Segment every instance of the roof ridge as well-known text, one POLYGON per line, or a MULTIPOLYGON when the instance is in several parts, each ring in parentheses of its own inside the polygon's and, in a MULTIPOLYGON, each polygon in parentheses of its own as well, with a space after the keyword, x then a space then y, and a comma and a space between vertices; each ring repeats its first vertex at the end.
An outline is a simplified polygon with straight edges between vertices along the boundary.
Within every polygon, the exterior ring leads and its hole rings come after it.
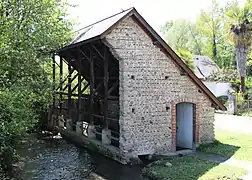
POLYGON ((75 33, 87 28, 99 23, 111 18, 125 12, 130 10, 134 9, 134 7, 130 7, 130 8, 123 10, 122 8, 122 11, 107 17, 93 23, 88 25, 73 32, 71 33, 75 33))

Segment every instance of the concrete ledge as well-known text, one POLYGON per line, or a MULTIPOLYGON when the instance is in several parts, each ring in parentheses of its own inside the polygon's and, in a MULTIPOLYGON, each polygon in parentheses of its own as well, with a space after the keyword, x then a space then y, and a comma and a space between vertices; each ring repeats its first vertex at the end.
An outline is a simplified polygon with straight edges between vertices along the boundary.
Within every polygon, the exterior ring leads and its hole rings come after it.
POLYGON ((137 158, 139 157, 134 157, 129 155, 123 154, 121 153, 120 149, 114 146, 110 145, 106 145, 102 144, 102 142, 96 139, 92 139, 68 129, 61 129, 59 130, 61 135, 64 139, 81 147, 83 147, 92 151, 97 152, 122 164, 139 164, 141 161, 137 158))

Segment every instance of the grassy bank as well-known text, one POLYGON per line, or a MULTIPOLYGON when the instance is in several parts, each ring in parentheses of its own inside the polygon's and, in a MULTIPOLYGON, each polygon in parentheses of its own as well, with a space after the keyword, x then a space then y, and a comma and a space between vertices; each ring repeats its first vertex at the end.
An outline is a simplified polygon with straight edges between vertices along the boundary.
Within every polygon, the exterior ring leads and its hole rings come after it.
POLYGON ((220 130, 217 129, 215 133, 216 139, 217 140, 215 143, 206 145, 202 145, 197 149, 200 151, 208 153, 217 154, 226 157, 232 157, 238 160, 245 160, 252 161, 252 135, 239 133, 226 131, 220 130))
POLYGON ((185 156, 183 157, 173 157, 154 163, 147 167, 143 171, 143 175, 148 177, 154 180, 165 180, 169 179, 174 180, 186 180, 190 179, 195 180, 195 179, 204 180, 210 180, 223 179, 236 180, 246 173, 246 171, 242 169, 234 167, 227 165, 214 163, 209 161, 200 159, 195 157, 189 157, 185 156))
MULTIPOLYGON (((143 170, 143 174, 155 180, 163 180, 167 179, 176 180, 189 180, 187 179, 212 180, 221 179, 238 180, 242 175, 246 174, 246 170, 242 169, 228 165, 215 163, 205 160, 200 159, 196 157, 191 157, 186 156, 182 157, 172 157, 165 160, 159 161, 150 165, 143 170)), ((213 144, 201 145, 197 150, 207 153, 220 155, 224 157, 232 157, 239 160, 245 160, 252 161, 252 135, 233 132, 225 131, 217 129, 215 133, 216 140, 213 144)))

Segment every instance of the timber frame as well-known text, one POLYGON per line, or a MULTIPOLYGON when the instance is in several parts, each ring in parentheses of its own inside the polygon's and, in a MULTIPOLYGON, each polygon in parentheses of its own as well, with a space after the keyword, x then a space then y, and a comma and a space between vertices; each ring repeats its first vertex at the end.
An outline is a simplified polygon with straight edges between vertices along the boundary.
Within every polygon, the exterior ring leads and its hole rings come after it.
MULTIPOLYGON (((119 146, 119 117, 118 115, 110 117, 108 106, 109 101, 115 101, 119 109, 119 63, 113 56, 107 47, 99 40, 96 41, 81 45, 69 50, 56 53, 53 57, 53 82, 54 84, 53 88, 54 92, 53 99, 53 114, 60 115, 64 114, 64 119, 72 119, 73 123, 73 128, 75 129, 77 121, 82 121, 95 126, 96 130, 96 138, 101 139, 101 129, 111 130, 112 145, 119 146), (59 72, 59 82, 56 84, 56 72, 59 72), (63 63, 67 66, 67 72, 64 71, 63 63), (59 63, 57 63, 56 56, 59 56, 59 63), (76 112, 77 116, 73 117, 73 112, 76 112), (55 71, 57 67, 60 71, 55 71), (86 103, 82 101, 86 99, 86 103), (89 107, 85 109, 85 105, 89 107), (76 105, 73 105, 75 101, 76 105)), ((119 114, 119 112, 112 112, 115 114, 119 114)))

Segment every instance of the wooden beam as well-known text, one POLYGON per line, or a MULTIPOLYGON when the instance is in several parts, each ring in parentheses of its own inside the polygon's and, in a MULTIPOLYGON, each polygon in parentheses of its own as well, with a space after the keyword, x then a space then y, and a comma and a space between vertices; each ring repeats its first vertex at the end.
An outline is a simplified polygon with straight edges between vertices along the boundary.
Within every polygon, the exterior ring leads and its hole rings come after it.
MULTIPOLYGON (((67 79, 68 81, 68 76, 62 81, 63 85, 66 81, 67 79)), ((56 91, 60 89, 60 86, 58 86, 56 90, 56 91)), ((74 71, 74 70, 73 68, 71 71, 71 75, 74 71)), ((76 77, 77 77, 77 76, 76 75, 76 77)), ((64 91, 64 90, 63 89, 63 91, 64 91)))
MULTIPOLYGON (((109 77, 110 80, 119 80, 119 77, 109 77)), ((105 78, 103 77, 95 77, 95 79, 102 80, 105 78)))
POLYGON ((106 46, 103 46, 104 54, 104 128, 107 129, 108 129, 108 124, 107 120, 108 114, 108 82, 109 78, 108 67, 108 52, 106 46))
MULTIPOLYGON (((70 94, 73 96, 71 97, 78 97, 78 94, 73 94, 74 93, 70 94)), ((89 97, 89 95, 82 94, 81 97, 89 97)), ((68 96, 68 93, 63 92, 62 95, 68 96)), ((56 92, 56 94, 60 94, 60 92, 56 92)))
POLYGON ((90 54, 90 78, 91 76, 90 81, 90 87, 89 85, 90 89, 90 113, 89 111, 90 115, 89 113, 90 120, 90 124, 92 125, 94 124, 93 119, 93 115, 92 117, 94 105, 94 80, 95 82, 94 75, 94 63, 93 56, 93 52, 91 49, 90 54))
POLYGON ((104 61, 105 59, 105 55, 104 53, 104 57, 100 52, 95 46, 96 45, 91 44, 92 47, 104 61))
MULTIPOLYGON (((74 80, 74 78, 75 80, 78 75, 78 73, 76 74, 75 75, 72 79, 71 77, 71 84, 74 80)), ((78 82, 71 91, 72 92, 74 92, 78 86, 78 82)), ((63 90, 64 92, 68 86, 69 85, 66 85, 63 90)))
POLYGON ((110 88, 108 91, 108 95, 110 95, 113 90, 119 85, 119 80, 117 80, 110 88))
POLYGON ((81 91, 83 94, 85 91, 90 85, 88 82, 81 91))
POLYGON ((62 95, 63 90, 62 92, 63 88, 63 59, 64 58, 60 57, 60 114, 61 116, 62 108, 62 98, 63 100, 62 95))
MULTIPOLYGON (((94 115, 94 117, 103 119, 105 117, 102 115, 92 114, 93 117, 94 115)), ((107 116, 107 120, 112 121, 119 121, 119 118, 108 118, 107 116)))
MULTIPOLYGON (((72 74, 71 63, 70 61, 68 64, 68 118, 71 118, 71 104, 72 92, 71 88, 72 80, 72 76, 71 78, 72 74)), ((63 90, 64 92, 64 89, 63 90)))
POLYGON ((94 93, 98 92, 98 91, 102 85, 103 83, 104 85, 104 81, 101 81, 98 85, 94 90, 94 93))
POLYGON ((78 121, 81 121, 81 95, 82 97, 81 88, 81 83, 82 85, 81 80, 81 67, 79 67, 78 70, 79 70, 78 73, 78 121))
POLYGON ((53 61, 52 67, 53 69, 52 68, 53 73, 52 74, 53 78, 52 76, 53 80, 53 107, 55 107, 56 103, 56 84, 55 79, 56 81, 56 77, 55 73, 56 75, 55 64, 55 55, 54 53, 52 57, 53 61))
POLYGON ((89 61, 90 61, 89 57, 80 49, 80 46, 78 49, 84 57, 86 59, 89 61))

